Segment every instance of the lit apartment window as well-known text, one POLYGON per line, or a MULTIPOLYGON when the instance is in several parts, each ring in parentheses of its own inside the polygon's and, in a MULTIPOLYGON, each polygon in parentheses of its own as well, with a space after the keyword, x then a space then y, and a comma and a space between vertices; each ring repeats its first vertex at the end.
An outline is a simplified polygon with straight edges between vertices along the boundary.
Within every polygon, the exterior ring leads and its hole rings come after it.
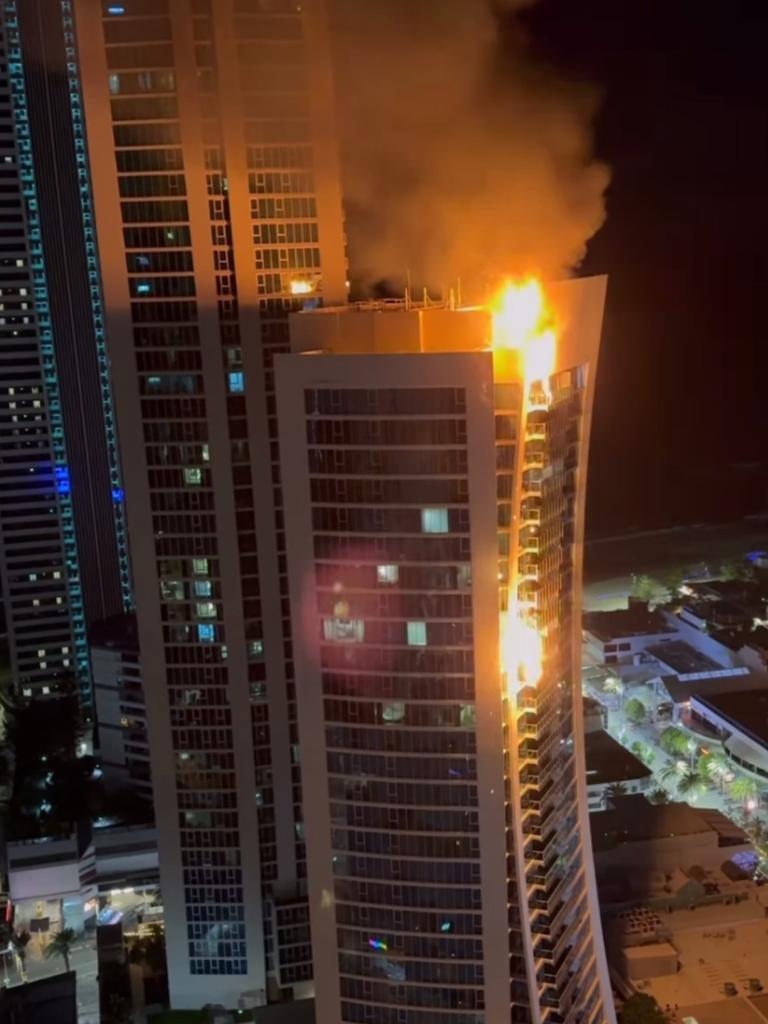
POLYGON ((426 646, 427 642, 427 630, 426 623, 422 621, 409 621, 407 624, 407 641, 410 646, 426 646))
POLYGON ((211 643, 215 642, 215 626, 211 624, 198 624, 197 627, 198 641, 202 643, 211 643))
POLYGON ((230 393, 236 394, 244 392, 244 373, 240 371, 236 371, 228 373, 228 388, 230 393))
POLYGON ((422 509, 421 515, 422 525, 422 529, 423 533, 442 534, 447 533, 449 529, 448 516, 448 510, 444 508, 434 508, 430 509, 422 509))
POLYGON ((193 573, 196 575, 207 575, 209 571, 209 563, 207 558, 193 558, 192 563, 193 573))
POLYGON ((210 580, 196 580, 194 583, 194 591, 196 597, 210 597, 212 594, 212 584, 210 580))
POLYGON ((184 482, 188 485, 196 486, 202 484, 202 469, 195 467, 185 467, 183 472, 184 474, 184 482))
POLYGON ((214 602, 210 601, 198 601, 196 604, 196 610, 198 617, 205 618, 214 618, 216 615, 216 606, 214 602))
POLYGON ((325 640, 334 642, 357 643, 364 641, 365 624, 363 619, 344 619, 336 617, 323 619, 323 634, 325 640))
POLYGON ((402 722, 405 717, 406 707, 404 702, 394 701, 387 701, 382 704, 382 718, 384 722, 391 723, 395 723, 402 722))
POLYGON ((399 577, 399 566, 392 564, 377 565, 377 581, 379 584, 390 585, 397 584, 399 577))

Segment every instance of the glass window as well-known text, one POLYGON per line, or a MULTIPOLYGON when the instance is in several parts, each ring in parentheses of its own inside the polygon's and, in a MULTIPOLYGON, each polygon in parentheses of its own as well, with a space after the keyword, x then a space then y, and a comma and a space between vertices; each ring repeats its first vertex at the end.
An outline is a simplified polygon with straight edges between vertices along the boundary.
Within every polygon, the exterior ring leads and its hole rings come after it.
POLYGON ((448 510, 444 508, 434 508, 430 509, 423 509, 421 513, 422 525, 422 531, 426 533, 441 534, 447 533, 449 529, 448 516, 448 510))
POLYGON ((399 567, 394 564, 377 565, 377 583, 388 585, 397 584, 399 577, 399 567))
POLYGON ((334 617, 323 619, 323 634, 325 640, 340 642, 356 643, 364 640, 365 623, 363 619, 345 619, 334 617))
POLYGON ((476 706, 473 704, 460 705, 460 726, 465 727, 474 726, 476 723, 476 706))
POLYGON ((192 563, 193 573, 197 575, 206 575, 209 571, 209 564, 207 558, 193 558, 192 563))
POLYGON ((198 640, 202 643, 210 643, 215 642, 215 626, 211 624, 198 624, 197 628, 198 640))
POLYGON ((184 474, 184 484, 196 486, 202 484, 202 469, 195 467, 186 467, 183 472, 184 474))
POLYGON ((216 606, 214 602, 210 601, 196 602, 196 611, 198 616, 204 618, 214 618, 216 615, 216 606))
POLYGON ((194 588, 195 596, 200 597, 209 597, 212 593, 212 583, 208 580, 204 580, 202 581, 195 581, 194 588))
POLYGON ((457 589, 463 589, 471 587, 471 564, 461 564, 457 566, 457 589))
POLYGON ((407 624, 407 641, 410 646, 426 646, 427 642, 427 630, 426 623, 422 621, 409 621, 407 624))
POLYGON ((241 371, 237 371, 228 373, 228 388, 230 393, 244 393, 244 373, 241 371))
POLYGON ((263 660, 264 652, 264 647, 263 640, 258 640, 250 641, 248 644, 248 657, 249 661, 259 661, 263 660))
POLYGON ((382 717, 383 721, 391 723, 401 722, 405 717, 406 706, 404 702, 392 701, 382 703, 382 717))
POLYGON ((172 580, 161 580, 160 586, 162 599, 167 600, 182 600, 184 597, 184 586, 182 581, 172 580))

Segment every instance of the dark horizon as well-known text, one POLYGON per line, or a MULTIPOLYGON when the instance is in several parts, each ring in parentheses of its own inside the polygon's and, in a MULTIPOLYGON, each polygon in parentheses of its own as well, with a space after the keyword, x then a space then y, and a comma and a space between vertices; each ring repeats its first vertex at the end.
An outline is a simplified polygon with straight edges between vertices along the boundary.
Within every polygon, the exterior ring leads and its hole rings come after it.
POLYGON ((595 84, 603 94, 596 124, 596 154, 612 167, 606 222, 590 243, 579 273, 609 273, 609 288, 594 415, 587 529, 591 536, 699 522, 724 522, 768 508, 768 462, 765 451, 764 383, 768 378, 768 355, 763 341, 761 301, 766 285, 764 188, 768 173, 768 135, 760 85, 762 48, 768 22, 764 7, 742 0, 723 8, 698 8, 694 24, 689 10, 660 4, 621 6, 602 0, 573 5, 566 0, 542 0, 523 14, 534 50, 566 75, 595 84))

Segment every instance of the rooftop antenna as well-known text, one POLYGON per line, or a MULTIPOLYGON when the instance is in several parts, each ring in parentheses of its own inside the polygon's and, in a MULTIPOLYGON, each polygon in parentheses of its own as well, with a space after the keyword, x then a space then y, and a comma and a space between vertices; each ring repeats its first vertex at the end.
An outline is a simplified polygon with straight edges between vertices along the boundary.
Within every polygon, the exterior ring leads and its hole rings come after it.
POLYGON ((457 296, 458 306, 461 307, 462 303, 461 283, 461 279, 459 276, 457 279, 457 296))
POLYGON ((405 306, 406 311, 410 310, 411 306, 411 277, 410 268, 406 272, 405 306))
POLYGON ((456 307, 456 300, 455 291, 452 286, 449 291, 449 299, 448 306, 451 311, 455 311, 456 307))

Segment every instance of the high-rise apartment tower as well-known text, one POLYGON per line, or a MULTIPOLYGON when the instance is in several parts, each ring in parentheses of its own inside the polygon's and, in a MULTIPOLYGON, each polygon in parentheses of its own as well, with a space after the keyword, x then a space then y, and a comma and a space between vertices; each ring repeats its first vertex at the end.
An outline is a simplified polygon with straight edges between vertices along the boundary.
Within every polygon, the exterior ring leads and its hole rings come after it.
POLYGON ((321 310, 292 317, 293 354, 277 359, 280 440, 293 620, 318 1024, 498 1024, 605 1024, 614 1020, 594 884, 585 789, 580 681, 580 598, 586 467, 592 398, 605 292, 604 277, 557 284, 550 293, 560 334, 555 353, 550 332, 533 342, 528 355, 494 346, 495 318, 485 310, 382 304, 321 310))
POLYGON ((59 0, 8 0, 2 7, 2 58, 0 62, 0 124, 2 211, 0 234, 0 467, 0 580, 8 629, 11 674, 21 697, 46 696, 67 678, 77 681, 85 704, 92 703, 86 626, 97 618, 120 612, 130 601, 128 557, 122 513, 122 493, 106 356, 85 138, 70 4, 59 0))
POLYGON ((315 0, 123 0, 119 3, 74 0, 109 347, 122 458, 159 841, 172 1006, 188 1007, 297 994, 311 976, 295 694, 273 370, 273 356, 288 349, 287 314, 308 302, 346 300, 346 266, 332 114, 332 87, 323 10, 315 0))

